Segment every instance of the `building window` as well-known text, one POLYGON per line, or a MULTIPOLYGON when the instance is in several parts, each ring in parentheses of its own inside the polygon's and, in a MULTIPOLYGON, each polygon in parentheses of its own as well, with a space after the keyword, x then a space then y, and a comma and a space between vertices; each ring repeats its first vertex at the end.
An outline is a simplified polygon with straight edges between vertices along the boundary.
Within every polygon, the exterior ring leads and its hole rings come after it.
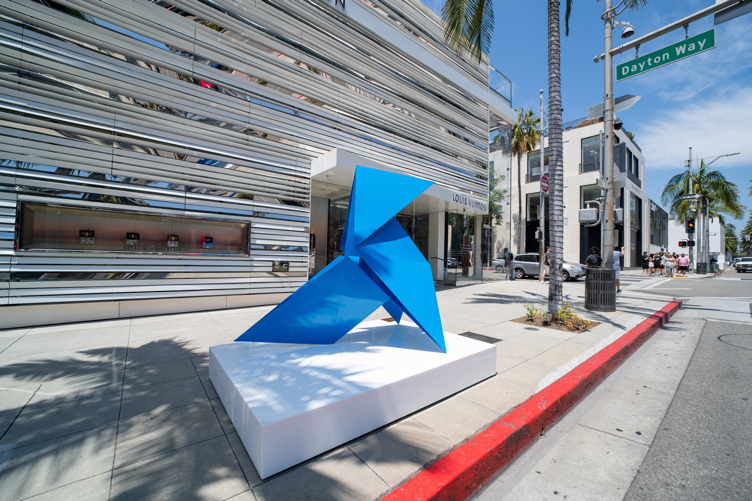
MULTIPOLYGON (((537 221, 539 218, 540 196, 538 193, 527 194, 527 221, 537 221)), ((548 204, 548 195, 545 198, 545 203, 548 204)))
POLYGON ((586 185, 581 187, 581 201, 580 208, 596 207, 594 204, 590 204, 586 205, 586 202, 594 201, 598 199, 601 195, 601 187, 596 184, 586 185))
MULTIPOLYGON (((527 182, 531 182, 539 180, 541 175, 540 160, 540 150, 536 150, 528 154, 527 159, 528 166, 527 173, 527 182)), ((548 170, 551 158, 551 153, 550 148, 545 148, 544 161, 544 166, 546 170, 548 170)))
POLYGON ((650 203, 650 242, 651 244, 661 248, 668 248, 668 213, 652 201, 650 203))
POLYGON ((249 224, 242 222, 211 220, 188 217, 165 216, 123 211, 116 211, 25 203, 20 207, 21 227, 19 245, 19 250, 46 250, 177 254, 220 255, 248 255, 249 224))
POLYGON ((631 151, 627 147, 626 154, 626 169, 627 173, 631 175, 632 173, 633 155, 631 151))
POLYGON ((626 153, 626 172, 628 177, 632 182, 638 186, 641 186, 641 183, 639 173, 639 160, 637 155, 633 154, 631 150, 627 148, 626 153))
POLYGON ((581 171, 586 172, 599 171, 601 164, 601 146, 600 135, 581 139, 581 146, 582 155, 581 162, 581 171))

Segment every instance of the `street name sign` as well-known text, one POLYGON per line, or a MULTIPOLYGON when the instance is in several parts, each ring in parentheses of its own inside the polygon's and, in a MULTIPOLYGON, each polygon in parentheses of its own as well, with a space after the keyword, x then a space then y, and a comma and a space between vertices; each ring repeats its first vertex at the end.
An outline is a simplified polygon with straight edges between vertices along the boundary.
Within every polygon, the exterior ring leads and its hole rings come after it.
POLYGON ((617 65, 617 80, 622 80, 651 70, 656 68, 708 50, 715 46, 715 41, 714 30, 710 30, 705 32, 668 46, 632 60, 617 65))

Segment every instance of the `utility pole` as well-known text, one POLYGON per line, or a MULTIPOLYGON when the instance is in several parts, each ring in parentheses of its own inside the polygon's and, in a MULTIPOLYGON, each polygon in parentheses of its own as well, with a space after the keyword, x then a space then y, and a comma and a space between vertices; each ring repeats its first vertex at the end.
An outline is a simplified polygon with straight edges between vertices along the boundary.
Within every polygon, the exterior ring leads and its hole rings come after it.
POLYGON ((615 13, 612 7, 612 0, 605 0, 605 11, 603 15, 605 43, 604 52, 604 75, 605 79, 604 110, 604 132, 606 140, 604 157, 607 187, 606 200, 606 220, 603 229, 603 267, 612 268, 614 241, 614 227, 615 219, 614 214, 615 182, 613 157, 614 137, 613 123, 614 115, 613 82, 613 57, 611 52, 615 13))
MULTIPOLYGON (((698 196, 697 201, 697 214, 699 217, 700 223, 698 232, 699 236, 698 240, 700 244, 697 255, 697 263, 703 263, 701 272, 707 273, 711 273, 710 258, 710 244, 709 240, 710 236, 709 231, 710 226, 709 207, 710 200, 704 196, 698 196)), ((734 153, 728 153, 717 156, 707 163, 701 157, 700 162, 706 168, 722 158, 740 155, 739 151, 734 153)), ((693 184, 690 182, 690 194, 693 194, 693 184)), ((691 158, 691 147, 690 149, 690 160, 691 158)))
MULTIPOLYGON (((692 148, 690 145, 689 150, 689 155, 687 165, 688 170, 689 186, 689 194, 693 196, 693 183, 691 178, 692 158, 692 148)), ((694 270, 695 265, 694 252, 694 247, 689 247, 690 267, 691 270, 694 270)), ((688 240, 694 240, 694 235, 687 233, 688 240)), ((694 205, 694 201, 689 202, 694 205)))
MULTIPOLYGON (((540 237, 539 242, 539 276, 544 277, 545 259, 545 247, 546 243, 545 238, 545 195, 541 186, 539 183, 539 209, 538 213, 540 237)), ((540 141, 540 177, 544 175, 545 162, 544 159, 545 155, 544 140, 545 121, 544 114, 544 90, 540 89, 539 94, 540 116, 540 126, 541 130, 540 141)))
POLYGON ((616 47, 612 46, 614 25, 620 25, 626 28, 621 37, 626 38, 634 34, 634 30, 629 23, 616 21, 615 18, 631 5, 625 0, 617 0, 617 4, 614 8, 612 0, 604 0, 605 10, 601 17, 604 23, 605 52, 594 58, 594 63, 604 59, 605 83, 604 108, 604 126, 606 138, 606 146, 604 155, 607 181, 606 219, 602 232, 602 239, 606 253, 603 262, 607 268, 613 260, 615 211, 614 212, 615 192, 615 186, 613 156, 614 133, 613 126, 614 111, 613 88, 613 56, 631 49, 638 49, 641 45, 675 30, 686 29, 692 23, 711 15, 740 5, 740 0, 717 0, 715 4, 708 6, 678 20, 672 22, 645 35, 616 47))

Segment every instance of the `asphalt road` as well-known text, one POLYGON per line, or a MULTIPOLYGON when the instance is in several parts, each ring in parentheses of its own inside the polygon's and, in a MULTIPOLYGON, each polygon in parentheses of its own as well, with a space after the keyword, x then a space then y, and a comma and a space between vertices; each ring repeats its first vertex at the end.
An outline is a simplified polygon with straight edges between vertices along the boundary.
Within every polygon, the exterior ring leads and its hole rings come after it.
POLYGON ((694 279, 690 278, 667 280, 652 288, 639 290, 642 292, 673 297, 747 297, 752 298, 752 274, 737 274, 733 272, 727 272, 716 278, 710 278, 694 279))
POLYGON ((752 321, 752 281, 737 280, 734 273, 717 278, 669 280, 645 284, 650 289, 642 289, 635 278, 636 290, 667 296, 684 297, 682 309, 619 368, 556 425, 474 497, 481 501, 515 501, 520 499, 618 501, 710 500, 719 501, 752 500, 752 321))
POLYGON ((698 345, 666 415, 636 476, 625 497, 626 501, 671 500, 752 500, 752 384, 752 323, 707 321, 698 345))

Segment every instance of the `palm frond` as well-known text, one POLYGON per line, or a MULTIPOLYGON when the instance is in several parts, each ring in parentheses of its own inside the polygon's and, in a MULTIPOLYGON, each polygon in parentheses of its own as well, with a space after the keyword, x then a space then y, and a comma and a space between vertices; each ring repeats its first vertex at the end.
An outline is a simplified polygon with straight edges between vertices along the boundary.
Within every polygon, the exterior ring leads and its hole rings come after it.
POLYGON ((646 0, 626 0, 625 5, 628 8, 638 8, 647 5, 648 1, 646 0))
POLYGON ((678 216, 683 222, 692 209, 692 203, 686 200, 682 200, 682 197, 691 193, 698 194, 703 196, 699 203, 699 209, 702 210, 707 204, 708 212, 711 216, 721 218, 725 214, 737 218, 742 216, 744 209, 739 200, 739 191, 736 184, 726 179, 720 171, 708 169, 707 165, 702 160, 699 166, 694 172, 684 171, 671 177, 664 188, 661 198, 664 204, 670 205, 672 215, 678 216))
POLYGON ((468 42, 466 35, 465 23, 466 19, 465 12, 466 14, 468 0, 446 0, 442 8, 442 16, 444 23, 444 36, 445 40, 451 47, 459 52, 467 48, 468 42))
POLYGON ((483 52, 488 52, 490 45, 494 27, 493 0, 446 0, 442 9, 442 17, 444 21, 444 39, 452 48, 461 53, 467 50, 480 62, 483 52))
POLYGON ((466 13, 467 21, 467 38, 471 52, 476 59, 480 61, 483 53, 488 51, 491 42, 494 26, 494 17, 492 0, 468 0, 466 13))
POLYGON ((573 1, 574 0, 566 0, 565 11, 565 35, 568 36, 570 31, 569 24, 570 20, 573 1))

